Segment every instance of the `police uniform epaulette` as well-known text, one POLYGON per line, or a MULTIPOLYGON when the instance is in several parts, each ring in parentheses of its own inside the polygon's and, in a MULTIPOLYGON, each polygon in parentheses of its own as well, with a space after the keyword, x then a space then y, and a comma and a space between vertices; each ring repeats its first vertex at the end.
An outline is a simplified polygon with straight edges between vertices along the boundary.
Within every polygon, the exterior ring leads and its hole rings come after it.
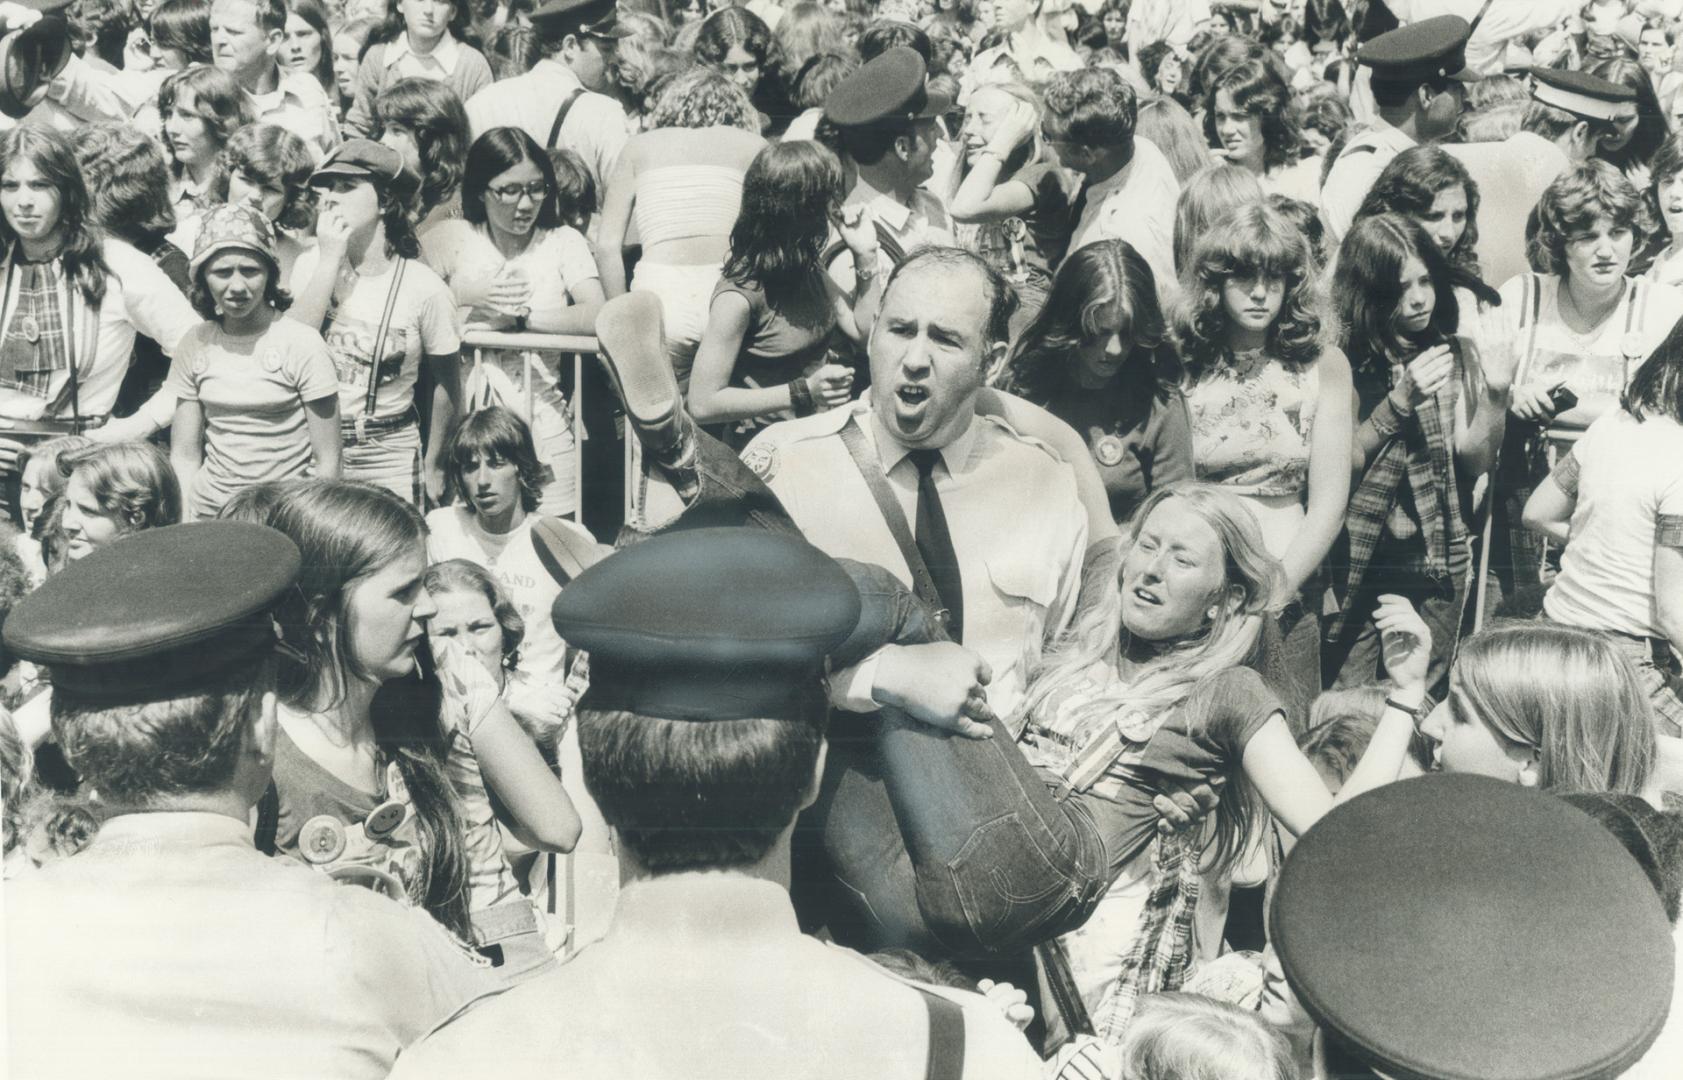
POLYGON ((978 414, 978 421, 995 426, 1013 440, 1025 446, 1043 451, 1055 461, 1061 464, 1068 464, 1067 459, 1050 443, 1036 436, 1023 433, 1009 423, 1006 418, 991 414, 978 414))
POLYGON ((782 465, 786 450, 799 444, 837 435, 855 413, 860 412, 863 423, 869 409, 860 402, 855 402, 846 407, 827 410, 813 415, 778 422, 765 429, 753 439, 741 454, 743 463, 765 483, 774 479, 782 465))

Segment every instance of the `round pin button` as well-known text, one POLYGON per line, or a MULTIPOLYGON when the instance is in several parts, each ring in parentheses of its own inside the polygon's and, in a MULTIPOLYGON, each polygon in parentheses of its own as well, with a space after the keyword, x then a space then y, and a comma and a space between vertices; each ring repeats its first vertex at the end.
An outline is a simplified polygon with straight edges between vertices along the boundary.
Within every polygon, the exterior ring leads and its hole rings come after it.
POLYGON ((383 803, 376 807, 364 822, 364 830, 370 836, 377 839, 383 839, 389 836, 402 825, 407 815, 407 809, 404 804, 394 800, 383 803))
POLYGON ((1094 455, 1100 463, 1107 467, 1114 467, 1122 461, 1125 453, 1125 445, 1121 440, 1113 435, 1106 435, 1097 440, 1093 448, 1094 455))
POLYGON ((344 828, 341 822, 330 815, 319 815, 308 820, 301 829, 299 836, 299 849, 304 859, 313 864, 319 865, 332 862, 344 852, 346 845, 344 828))

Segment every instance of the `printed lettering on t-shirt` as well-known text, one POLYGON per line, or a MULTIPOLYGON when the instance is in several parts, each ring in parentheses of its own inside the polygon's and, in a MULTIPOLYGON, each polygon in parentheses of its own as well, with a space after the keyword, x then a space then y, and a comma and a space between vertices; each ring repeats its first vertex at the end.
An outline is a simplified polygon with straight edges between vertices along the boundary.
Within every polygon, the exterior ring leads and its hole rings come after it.
MULTIPOLYGON (((378 334, 378 325, 331 311, 328 320, 328 328, 324 336, 341 386, 366 388, 370 361, 378 334)), ((377 385, 385 385, 401 377, 408 350, 408 330, 394 325, 388 328, 378 372, 377 385)))
POLYGON ((1531 384, 1549 387, 1567 381, 1580 399, 1595 396, 1620 396, 1625 388, 1626 359, 1621 355, 1585 355, 1561 352, 1539 351, 1533 363, 1531 384))

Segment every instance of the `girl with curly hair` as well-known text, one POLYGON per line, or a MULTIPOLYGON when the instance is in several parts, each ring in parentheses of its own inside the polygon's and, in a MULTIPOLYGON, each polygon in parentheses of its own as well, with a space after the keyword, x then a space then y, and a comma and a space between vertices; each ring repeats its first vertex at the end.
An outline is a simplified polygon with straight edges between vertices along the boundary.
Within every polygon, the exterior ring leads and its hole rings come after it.
POLYGON ((744 7, 728 6, 715 11, 701 24, 694 41, 694 55, 699 63, 726 76, 755 105, 757 126, 754 130, 764 132, 768 120, 760 106, 770 103, 772 81, 765 78, 776 62, 776 48, 770 29, 760 17, 744 7))
POLYGON ((730 252, 712 298, 707 328, 698 348, 686 403, 693 418, 702 425, 729 425, 722 438, 739 449, 765 421, 843 406, 851 397, 853 370, 833 357, 836 333, 858 344, 881 292, 877 274, 858 275, 853 296, 845 296, 823 269, 822 258, 833 220, 860 266, 876 267, 877 239, 873 226, 861 216, 844 222, 839 213, 844 193, 841 166, 829 149, 811 141, 772 144, 758 154, 745 175, 741 213, 731 233, 730 252))
POLYGON ((1499 491, 1503 492, 1510 547, 1496 546, 1494 563, 1506 591, 1541 585, 1555 557, 1540 538, 1524 530, 1520 517, 1525 499, 1548 472, 1554 459, 1570 447, 1595 420, 1616 409, 1633 373, 1675 323, 1683 304, 1683 289, 1629 276, 1632 254, 1651 230, 1651 213, 1640 192, 1611 164, 1593 158, 1560 175, 1544 192, 1535 209, 1536 229, 1528 241, 1529 260, 1539 271, 1518 275, 1501 286, 1500 319, 1492 319, 1487 343, 1501 342, 1516 352, 1507 444, 1503 450, 1499 491))
POLYGON ((999 386, 1044 408, 1082 434, 1103 478, 1113 520, 1125 523, 1153 489, 1192 477, 1192 440, 1186 404, 1179 385, 1180 365, 1158 304, 1155 280, 1148 264, 1127 242, 1107 239, 1075 251, 1059 266, 1045 305, 1017 341, 999 386))
POLYGON ((445 222, 462 216, 460 193, 464 162, 470 144, 468 119, 461 98, 444 83, 424 78, 406 78, 387 86, 374 101, 374 139, 402 152, 407 167, 422 178, 416 234, 424 241, 428 233, 445 222))
POLYGON ((1319 196, 1320 158, 1303 158, 1301 138, 1296 122, 1289 89, 1271 64, 1262 60, 1250 60, 1223 71, 1209 86, 1204 101, 1203 127, 1208 141, 1220 157, 1255 174, 1267 192, 1313 201, 1319 196))
POLYGON ((1326 342, 1310 249, 1304 234, 1278 212, 1263 205, 1239 206, 1215 222, 1198 243, 1183 280, 1185 310, 1180 325, 1181 353, 1188 369, 1185 390, 1191 413, 1196 477, 1240 494, 1258 517, 1270 552, 1282 562, 1287 607, 1282 616, 1291 703, 1304 708, 1320 687, 1317 577, 1342 525, 1349 493, 1354 429, 1350 367, 1342 351, 1326 342))
POLYGON ((1461 311, 1455 288, 1466 281, 1446 259, 1439 241, 1418 223, 1397 213, 1359 217, 1343 244, 1333 290, 1358 398, 1357 450, 1361 473, 1346 516, 1346 539, 1335 561, 1335 584, 1342 606, 1327 635, 1326 669, 1340 686, 1369 684, 1381 675, 1379 629, 1373 618, 1382 595, 1408 597, 1432 630, 1433 645, 1428 684, 1441 680, 1453 655, 1472 573, 1473 486, 1492 468, 1504 428, 1512 352, 1498 351, 1487 370, 1473 338, 1458 334, 1461 311))
POLYGON ((1408 217, 1424 229, 1450 266, 1464 273, 1479 277, 1478 244, 1479 189, 1460 160, 1437 146, 1428 144, 1409 148, 1390 162, 1378 177, 1357 211, 1356 220, 1387 213, 1408 217))

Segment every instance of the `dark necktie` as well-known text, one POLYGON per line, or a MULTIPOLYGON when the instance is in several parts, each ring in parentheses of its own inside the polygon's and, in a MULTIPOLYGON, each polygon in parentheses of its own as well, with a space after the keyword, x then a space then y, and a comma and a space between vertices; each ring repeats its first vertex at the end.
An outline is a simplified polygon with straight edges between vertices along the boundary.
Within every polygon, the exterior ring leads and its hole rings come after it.
POLYGON ((1070 208, 1069 229, 1072 240, 1075 233, 1079 228, 1088 203, 1088 185, 1084 177, 1070 208))
POLYGON ((933 477, 933 469, 941 457, 939 450, 913 450, 907 456, 918 472, 918 496, 916 513, 915 536, 917 547, 928 569, 936 590, 948 612, 947 630, 953 642, 961 642, 963 629, 963 602, 960 570, 942 505, 933 477))

